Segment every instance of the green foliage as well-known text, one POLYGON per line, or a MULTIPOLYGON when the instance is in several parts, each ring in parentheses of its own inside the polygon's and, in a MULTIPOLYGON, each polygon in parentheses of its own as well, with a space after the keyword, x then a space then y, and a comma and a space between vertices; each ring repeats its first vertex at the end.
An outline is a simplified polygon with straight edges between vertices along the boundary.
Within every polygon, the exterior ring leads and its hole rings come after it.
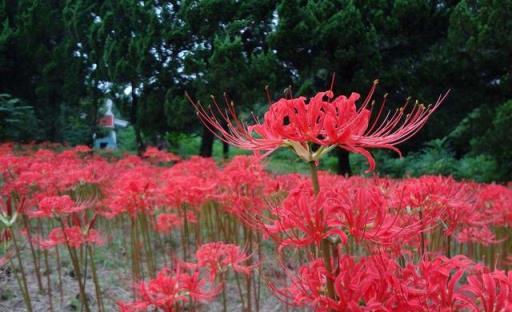
MULTIPOLYGON (((467 155, 460 159, 457 159, 447 146, 447 138, 443 139, 438 139, 428 142, 420 152, 410 154, 404 157, 399 157, 389 152, 381 151, 376 151, 374 154, 378 164, 375 172, 379 175, 388 176, 397 178, 406 176, 417 177, 424 175, 439 175, 452 176, 461 180, 473 180, 479 182, 488 182, 499 181, 501 177, 497 163, 494 158, 486 155, 467 155)), ((362 175, 367 168, 366 159, 359 155, 351 155, 352 170, 362 175)))
POLYGON ((86 108, 82 106, 78 109, 74 109, 68 106, 63 105, 60 111, 60 114, 57 119, 59 136, 59 141, 65 142, 70 145, 86 145, 91 143, 92 139, 92 133, 90 125, 90 121, 87 115, 86 108))
POLYGON ((406 175, 417 176, 425 174, 432 175, 434 174, 447 175, 451 174, 455 165, 453 156, 447 148, 445 144, 446 140, 444 139, 436 139, 425 144, 425 146, 420 153, 409 162, 408 170, 406 170, 406 175))
POLYGON ((509 100, 496 108, 492 121, 492 125, 480 136, 475 137, 471 140, 472 152, 474 155, 483 154, 493 158, 497 162, 502 180, 510 180, 512 176, 512 100, 509 100))
POLYGON ((3 29, 0 41, 0 50, 3 56, 0 60, 0 81, 3 91, 24 100, 28 104, 34 107, 34 111, 43 132, 43 139, 57 141, 59 137, 59 124, 55 122, 64 106, 71 107, 77 107, 83 94, 84 86, 83 82, 85 73, 80 59, 76 57, 75 51, 77 44, 72 37, 66 35, 68 30, 62 14, 67 3, 63 1, 49 1, 39 0, 35 1, 22 0, 3 2, 7 15, 3 21, 3 29))
POLYGON ((29 105, 24 105, 20 99, 11 96, 7 94, 0 94, 0 140, 3 141, 27 142, 40 139, 41 135, 39 128, 38 121, 35 115, 33 107, 29 105))
POLYGON ((137 151, 136 137, 134 128, 131 125, 124 128, 118 129, 117 132, 117 138, 118 148, 122 151, 134 152, 137 151))
POLYGON ((470 156, 468 155, 458 161, 457 162, 456 167, 454 171, 454 177, 459 179, 472 180, 479 182, 492 182, 501 180, 502 176, 498 168, 498 164, 495 159, 489 156, 485 155, 480 155, 470 156))

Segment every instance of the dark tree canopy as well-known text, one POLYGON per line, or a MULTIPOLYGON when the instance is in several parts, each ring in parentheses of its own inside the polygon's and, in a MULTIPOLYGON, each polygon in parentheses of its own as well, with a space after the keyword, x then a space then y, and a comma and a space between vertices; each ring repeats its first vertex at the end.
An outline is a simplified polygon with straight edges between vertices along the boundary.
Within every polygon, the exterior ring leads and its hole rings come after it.
MULTIPOLYGON (((322 0, 248 0, 244 1, 198 0, 169 1, 155 0, 81 0, 59 1, 33 0, 1 0, 0 5, 1 30, 0 35, 0 139, 17 141, 46 140, 67 142, 71 144, 89 143, 95 131, 102 101, 106 97, 112 98, 120 112, 132 124, 138 147, 155 143, 155 138, 165 136, 169 139, 181 133, 196 133, 202 137, 201 155, 211 155, 214 136, 201 126, 184 96, 185 91, 204 104, 209 102, 212 94, 218 102, 234 101, 242 117, 254 111, 257 115, 267 103, 264 91, 268 84, 273 101, 284 95, 282 91, 290 85, 294 95, 310 96, 329 87, 332 73, 337 73, 334 88, 336 94, 353 92, 366 93, 375 78, 381 81, 376 97, 377 102, 388 92, 390 110, 410 96, 427 103, 434 102, 439 94, 451 88, 449 99, 419 135, 400 148, 406 152, 417 150, 430 140, 443 138, 457 159, 474 154, 485 154, 497 160, 506 177, 511 174, 511 166, 507 151, 512 147, 508 141, 498 139, 510 135, 503 133, 512 95, 512 1, 443 1, 404 0, 396 1, 322 0), (24 127, 18 120, 27 120, 24 127)), ((340 172, 349 170, 347 155, 339 152, 340 172)))

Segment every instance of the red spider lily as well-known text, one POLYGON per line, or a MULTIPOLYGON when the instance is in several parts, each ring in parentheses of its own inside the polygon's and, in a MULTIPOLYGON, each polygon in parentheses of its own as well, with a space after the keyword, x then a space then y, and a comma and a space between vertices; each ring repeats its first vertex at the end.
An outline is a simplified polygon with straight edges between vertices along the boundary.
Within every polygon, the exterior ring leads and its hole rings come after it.
MULTIPOLYGON (((117 304, 119 311, 120 312, 147 312, 148 306, 149 305, 145 302, 141 301, 128 302, 124 302, 119 301, 117 304)), ((174 310, 169 310, 172 311, 174 310)))
POLYGON ((141 282, 136 288, 138 295, 138 299, 131 303, 123 302, 119 304, 122 311, 146 311, 147 308, 159 309, 166 312, 171 312, 175 310, 177 304, 188 303, 195 301, 209 301, 216 297, 220 292, 223 287, 219 286, 207 289, 206 281, 200 279, 199 272, 188 273, 183 271, 178 267, 175 271, 165 268, 160 271, 155 278, 147 282, 141 282))
POLYGON ((228 268, 232 268, 236 272, 248 275, 259 265, 257 264, 250 265, 248 264, 242 264, 251 260, 251 256, 242 251, 239 246, 232 244, 228 244, 221 242, 214 242, 201 245, 196 252, 197 264, 189 263, 187 265, 194 268, 208 268, 210 275, 210 279, 214 280, 218 273, 224 273, 228 268))
POLYGON ((386 258, 376 257, 364 258, 357 263, 354 258, 349 256, 344 256, 339 261, 339 272, 335 279, 334 283, 337 296, 337 300, 330 305, 337 311, 349 310, 350 311, 384 311, 389 310, 385 307, 391 304, 389 301, 393 298, 389 284, 388 272, 396 268, 396 264, 390 261, 386 258))
POLYGON ((343 229, 353 237, 357 241, 366 241, 381 245, 390 245, 398 241, 404 242, 420 232, 420 225, 409 218, 406 223, 399 214, 395 213, 387 207, 387 202, 380 189, 372 186, 358 187, 353 187, 340 188, 330 192, 329 197, 333 207, 332 211, 335 216, 330 225, 334 227, 338 227, 343 229))
POLYGON ((496 244, 501 242, 506 239, 497 240, 495 235, 488 226, 469 226, 462 228, 459 232, 456 237, 458 242, 463 243, 469 242, 473 242, 481 244, 485 246, 492 244, 496 244))
POLYGON ((126 212, 134 219, 139 212, 146 212, 163 205, 164 199, 158 188, 157 179, 154 177, 158 175, 155 168, 146 167, 141 165, 124 171, 114 182, 105 202, 109 209, 103 214, 108 217, 112 217, 126 212))
MULTIPOLYGON (((243 220, 243 216, 250 214, 256 215, 261 213, 265 206, 264 198, 272 191, 272 187, 269 191, 265 186, 270 186, 270 178, 257 158, 252 156, 236 156, 222 169, 222 174, 219 178, 219 194, 216 199, 224 204, 226 212, 233 214, 243 220)), ((246 222, 247 226, 252 226, 251 222, 246 222)))
POLYGON ((266 183, 269 177, 258 158, 253 156, 243 156, 239 155, 234 157, 222 170, 222 175, 219 177, 222 181, 222 185, 237 192, 246 194, 252 191, 256 191, 266 183))
POLYGON ((178 175, 188 175, 200 177, 206 179, 211 179, 213 180, 218 177, 218 173, 219 174, 217 165, 214 159, 210 158, 205 158, 197 156, 192 156, 190 159, 180 162, 174 165, 168 172, 168 177, 171 178, 173 174, 178 175))
POLYGON ((422 222, 406 215, 401 215, 387 206, 387 201, 380 189, 372 185, 357 187, 353 187, 350 180, 340 180, 328 186, 323 187, 319 194, 315 196, 307 183, 303 184, 299 187, 290 191, 288 196, 281 205, 271 208, 270 218, 275 218, 272 224, 263 225, 264 229, 273 236, 283 233, 285 237, 280 244, 281 249, 288 246, 302 247, 313 244, 318 245, 323 239, 328 238, 340 241, 344 245, 347 241, 349 235, 359 242, 364 241, 379 245, 392 245, 399 241, 403 243, 408 241, 413 237, 421 232, 429 229, 434 219, 426 214, 422 222))
POLYGON ((55 228, 51 230, 49 234, 47 239, 36 239, 36 241, 42 249, 47 249, 52 248, 58 245, 66 244, 73 248, 77 248, 84 244, 102 244, 103 240, 99 232, 93 229, 89 229, 84 232, 81 227, 77 226, 73 226, 71 227, 65 227, 64 230, 61 228, 55 228))
POLYGON ((512 272, 505 273, 505 272, 498 270, 493 272, 476 274, 467 277, 467 285, 464 285, 461 289, 463 294, 458 298, 467 304, 471 311, 499 312, 512 311, 512 272))
MULTIPOLYGON (((168 234, 171 230, 181 226, 182 222, 180 221, 182 220, 178 215, 169 213, 163 213, 158 215, 155 226, 156 231, 163 234, 168 234)), ((190 218, 187 220, 190 222, 190 218)))
POLYGON ((458 256, 453 258, 439 257, 432 260, 424 260, 417 264, 408 263, 404 269, 397 268, 392 277, 393 283, 400 294, 397 298, 399 305, 414 310, 420 310, 426 308, 430 311, 457 311, 464 310, 467 305, 459 299, 463 276, 471 271, 474 265, 472 261, 462 256, 458 256))
POLYGON ((167 204, 172 207, 180 207, 185 204, 193 207, 197 207, 215 197, 215 189, 218 183, 217 181, 205 179, 194 175, 186 175, 180 176, 176 175, 169 179, 167 185, 163 187, 163 191, 166 196, 165 200, 167 204))
POLYGON ((179 161, 180 159, 179 157, 169 152, 162 151, 155 147, 148 147, 144 153, 143 156, 153 162, 158 164, 159 163, 163 163, 179 161))
POLYGON ((31 216, 36 217, 42 217, 63 216, 81 211, 86 207, 77 206, 73 200, 67 195, 61 196, 52 196, 44 197, 39 203, 39 209, 30 213, 31 216))
POLYGON ((356 93, 352 93, 349 97, 341 96, 333 99, 334 94, 330 91, 317 93, 307 104, 304 97, 292 99, 281 99, 271 105, 265 115, 262 123, 254 117, 254 124, 250 126, 242 123, 238 118, 233 104, 227 106, 227 112, 223 112, 215 102, 216 111, 220 116, 220 120, 215 117, 216 113, 211 109, 206 109, 189 98, 203 124, 222 140, 239 148, 257 151, 267 151, 271 152, 282 146, 292 147, 300 157, 307 161, 318 161, 322 155, 336 145, 352 152, 361 154, 368 159, 371 169, 375 168, 375 161, 366 148, 384 148, 398 151, 394 146, 408 139, 421 129, 431 115, 439 106, 446 96, 440 97, 434 105, 426 107, 422 105, 414 105, 408 114, 406 111, 407 104, 392 114, 388 114, 381 122, 382 107, 379 111, 374 121, 370 124, 371 110, 369 106, 376 84, 375 82, 367 97, 358 109, 355 102, 361 97, 356 93), (310 150, 310 142, 322 146, 316 151, 310 150))
POLYGON ((11 162, 7 163, 3 174, 7 175, 5 179, 7 183, 2 191, 7 194, 13 191, 28 198, 34 195, 41 194, 48 196, 57 195, 72 190, 77 184, 92 183, 101 183, 110 173, 110 167, 106 166, 106 162, 97 158, 80 158, 76 151, 71 150, 60 153, 56 153, 49 151, 39 151, 33 155, 21 157, 22 162, 11 162))
MULTIPOLYGON (((316 259, 298 269, 298 273, 293 276, 288 287, 274 290, 281 299, 288 300, 291 304, 310 307, 315 311, 404 311, 465 311, 472 306, 466 302, 472 298, 472 293, 468 295, 468 289, 474 289, 469 286, 462 286, 464 274, 471 274, 473 263, 465 257, 457 257, 450 259, 442 257, 431 260, 424 260, 417 264, 407 263, 404 268, 400 266, 383 253, 368 257, 362 257, 357 260, 353 257, 347 256, 340 258, 338 268, 334 281, 336 295, 335 299, 327 297, 326 282, 329 275, 324 266, 322 260, 316 259)), ((479 287, 479 294, 487 294, 479 287)), ((491 311, 509 311, 505 309, 491 311)), ((507 284, 508 280, 502 283, 507 284)))
POLYGON ((92 152, 92 150, 89 146, 83 145, 78 145, 74 147, 70 150, 76 153, 88 153, 92 152))
POLYGON ((464 225, 478 226, 482 226, 488 223, 488 219, 475 210, 474 199, 475 192, 474 188, 470 185, 459 183, 450 178, 429 176, 425 176, 417 179, 409 179, 405 180, 393 190, 390 195, 390 203, 396 207, 403 207, 407 210, 415 213, 419 220, 428 216, 432 218, 438 218, 444 228, 447 235, 451 235, 459 228, 464 225))
POLYGON ((172 207, 181 207, 184 203, 192 207, 197 207, 204 203, 214 199, 216 192, 216 187, 218 183, 218 169, 214 160, 198 157, 193 157, 189 160, 180 162, 162 173, 162 180, 168 182, 162 186, 162 191, 166 196, 166 204, 172 207))
POLYGON ((486 185, 480 188, 478 192, 475 205, 477 211, 485 215, 485 218, 489 220, 492 224, 499 225, 505 225, 512 226, 512 209, 510 209, 510 203, 512 203, 512 190, 500 185, 490 184, 492 185, 486 185))
POLYGON ((271 285, 276 295, 289 304, 300 306, 306 305, 315 308, 315 311, 329 311, 332 307, 332 303, 329 299, 327 292, 327 279, 329 274, 324 265, 322 259, 316 259, 299 268, 297 274, 291 278, 290 286, 286 288, 277 288, 271 285))
POLYGON ((323 265, 323 260, 317 259, 301 267, 296 275, 292 279, 289 287, 276 290, 278 296, 286 300, 291 300, 291 304, 299 306, 307 306, 318 312, 337 311, 391 311, 390 307, 396 307, 393 285, 389 279, 390 273, 398 266, 386 258, 377 260, 373 258, 364 258, 357 262, 351 257, 345 256, 340 259, 339 266, 339 273, 334 278, 334 282, 336 294, 336 299, 330 298, 327 293, 327 279, 332 278, 323 265))
POLYGON ((279 233, 284 234, 285 238, 280 243, 280 250, 287 246, 304 247, 310 245, 319 245, 322 240, 330 236, 337 236, 344 244, 348 237, 340 227, 330 225, 336 222, 336 213, 332 204, 328 199, 327 191, 322 190, 319 194, 315 195, 308 184, 303 184, 291 192, 281 205, 271 208, 271 215, 275 219, 272 224, 263 225, 264 229, 274 237, 279 233))

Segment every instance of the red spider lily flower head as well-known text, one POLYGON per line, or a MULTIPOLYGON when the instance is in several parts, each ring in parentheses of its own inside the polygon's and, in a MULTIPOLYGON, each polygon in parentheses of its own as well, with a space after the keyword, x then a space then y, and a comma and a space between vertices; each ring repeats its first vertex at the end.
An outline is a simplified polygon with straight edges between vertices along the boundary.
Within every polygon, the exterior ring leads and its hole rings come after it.
POLYGON ((136 287, 138 298, 133 302, 124 302, 118 303, 122 311, 145 311, 149 308, 152 308, 167 312, 175 311, 176 304, 197 301, 209 301, 219 294, 223 287, 220 286, 207 289, 205 280, 200 279, 199 272, 195 272, 189 273, 182 270, 179 266, 176 270, 165 268, 158 272, 155 278, 147 282, 141 282, 136 287))
POLYGON ((148 147, 144 153, 143 156, 148 159, 152 162, 157 164, 160 163, 175 162, 180 160, 180 158, 172 153, 168 152, 162 151, 155 147, 148 147))
POLYGON ((157 207, 163 205, 164 197, 159 191, 158 184, 158 175, 156 169, 140 165, 132 168, 123 170, 114 182, 112 187, 108 192, 108 196, 104 201, 109 210, 104 213, 106 217, 113 217, 119 214, 127 212, 131 218, 136 218, 139 212, 145 213, 152 210, 157 207))
POLYGON ((337 300, 330 304, 338 311, 386 311, 387 300, 393 298, 388 277, 390 272, 398 266, 383 255, 365 258, 363 258, 357 263, 353 257, 347 256, 342 257, 339 261, 339 272, 335 279, 334 283, 337 300))
POLYGON ((239 217, 242 217, 248 214, 258 214, 264 209, 265 205, 264 199, 267 194, 272 192, 271 179, 270 175, 264 170, 259 158, 252 156, 236 156, 223 168, 222 174, 219 178, 220 183, 219 188, 221 192, 217 197, 224 205, 226 211, 239 217))
POLYGON ((419 264, 407 263, 404 268, 396 266, 392 274, 388 279, 399 295, 394 298, 394 305, 401 307, 405 310, 410 311, 418 311, 422 310, 435 311, 472 311, 468 307, 460 298, 461 284, 463 284, 463 276, 468 274, 473 270, 474 264, 471 260, 463 256, 457 256, 453 258, 437 257, 431 260, 422 260, 419 264))
POLYGON ((404 242, 419 233, 419 224, 410 219, 405 222, 401 220, 401 216, 393 212, 388 206, 385 198, 378 187, 370 185, 361 187, 352 186, 341 189, 337 189, 329 193, 333 213, 336 217, 330 222, 330 226, 344 229, 352 237, 357 241, 365 241, 380 245, 392 245, 397 241, 404 242))
POLYGON ((213 198, 215 194, 215 189, 218 183, 218 169, 213 159, 197 157, 192 157, 191 159, 184 161, 178 163, 172 167, 164 171, 162 175, 162 180, 167 181, 167 184, 163 186, 163 191, 167 198, 167 204, 172 207, 179 207, 185 203, 193 207, 197 207, 213 198))
POLYGON ((467 285, 464 285, 461 290, 462 294, 458 298, 468 304, 468 311, 482 311, 489 312, 512 311, 512 272, 505 273, 505 272, 499 270, 492 272, 482 272, 467 277, 467 285))
POLYGON ((52 248, 58 245, 66 244, 73 248, 77 248, 84 244, 103 244, 103 240, 99 232, 93 229, 88 229, 84 232, 81 227, 77 226, 72 226, 70 227, 65 227, 64 230, 61 227, 52 229, 49 234, 47 239, 35 239, 35 242, 43 249, 47 249, 52 248))
POLYGON ((193 175, 184 175, 180 176, 176 175, 169 179, 167 186, 162 190, 166 196, 167 204, 172 207, 179 207, 185 204, 189 205, 193 207, 198 207, 202 204, 212 199, 215 193, 215 188, 218 182, 214 180, 208 179, 193 175))
POLYGON ((475 192, 474 188, 466 183, 460 183, 450 178, 438 176, 426 176, 416 179, 405 179, 392 189, 389 199, 390 205, 403 208, 407 211, 415 214, 420 217, 419 212, 421 212, 423 217, 428 216, 442 220, 442 224, 445 229, 446 234, 451 235, 462 225, 481 225, 485 224, 487 219, 475 210, 474 199, 475 192))
POLYGON ((178 215, 170 213, 163 213, 158 215, 155 226, 155 230, 160 233, 164 234, 168 234, 171 230, 181 226, 182 222, 182 220, 178 215))
POLYGON ((50 196, 42 198, 39 204, 38 210, 31 212, 31 216, 36 217, 43 217, 62 216, 73 213, 78 212, 84 209, 86 207, 81 207, 76 205, 74 201, 67 195, 61 196, 50 196))
POLYGON ((315 311, 329 311, 330 306, 331 306, 327 292, 327 280, 330 275, 325 267, 322 259, 316 259, 300 267, 295 275, 291 277, 290 285, 285 288, 278 288, 272 285, 271 286, 275 294, 282 300, 290 304, 297 306, 302 306, 306 305, 315 308, 315 311))
POLYGON ((475 206, 478 211, 486 214, 487 218, 495 225, 505 225, 512 226, 512 190, 504 186, 492 184, 486 185, 480 188, 478 192, 475 206))
POLYGON ((148 306, 149 305, 145 302, 140 301, 126 302, 119 301, 117 304, 119 310, 117 311, 122 312, 147 312, 148 306))
POLYGON ((71 150, 74 151, 76 153, 87 153, 92 152, 92 148, 88 146, 84 145, 77 145, 71 150))
POLYGON ((210 274, 210 279, 214 280, 218 273, 224 273, 228 268, 232 268, 235 272, 242 273, 246 275, 250 274, 252 270, 258 266, 258 264, 247 264, 251 258, 251 255, 247 255, 239 246, 232 244, 228 244, 220 242, 213 242, 201 245, 196 252, 197 264, 192 264, 192 267, 202 268, 207 267, 210 274))
POLYGON ((318 161, 322 155, 337 146, 352 152, 361 154, 367 158, 371 169, 375 168, 375 162, 367 148, 386 148, 399 152, 395 145, 404 142, 421 129, 431 115, 439 106, 447 95, 440 97, 435 104, 427 107, 417 104, 413 105, 411 109, 407 109, 407 104, 393 113, 381 118, 383 105, 377 113, 374 121, 370 122, 373 105, 369 105, 376 85, 376 81, 359 109, 356 104, 361 95, 353 93, 348 97, 342 95, 335 98, 332 91, 319 92, 306 103, 306 98, 302 97, 291 99, 281 99, 271 105, 265 114, 262 123, 254 117, 254 124, 248 125, 241 122, 238 118, 233 104, 228 105, 226 113, 214 102, 215 110, 205 108, 189 98, 203 124, 222 140, 239 148, 257 151, 266 151, 271 152, 280 147, 292 147, 298 155, 306 161, 318 161), (312 143, 320 146, 315 152, 311 148, 312 143), (217 113, 221 118, 215 117, 217 113))
POLYGON ((214 159, 210 158, 206 158, 197 156, 193 156, 189 159, 176 164, 171 168, 167 172, 169 180, 176 175, 191 175, 200 177, 206 179, 215 179, 218 175, 218 168, 216 163, 214 159))
POLYGON ((465 286, 463 277, 467 275, 471 276, 474 265, 472 261, 462 256, 451 258, 440 257, 430 260, 423 260, 417 264, 406 262, 403 267, 384 253, 381 253, 366 257, 358 257, 344 256, 339 259, 335 276, 330 276, 326 269, 322 260, 314 260, 305 265, 301 266, 297 272, 290 277, 290 286, 282 288, 273 287, 273 290, 279 298, 287 300, 291 304, 310 307, 315 311, 358 311, 362 312, 379 311, 484 311, 475 299, 479 298, 482 303, 491 306, 497 306, 502 309, 488 311, 509 311, 504 307, 503 302, 507 302, 504 298, 510 294, 508 290, 510 278, 503 274, 492 283, 488 282, 483 286, 475 280, 472 285, 465 286), (334 279, 336 298, 330 298, 326 292, 328 278, 334 279), (501 295, 499 301, 493 293, 501 295), (494 304, 487 304, 490 300, 494 304))
POLYGON ((230 161, 223 169, 220 178, 225 186, 239 192, 239 189, 244 189, 255 190, 262 187, 268 178, 268 174, 266 173, 262 164, 257 157, 251 156, 244 156, 241 155, 233 157, 230 161))
POLYGON ((322 240, 331 236, 336 237, 344 244, 347 240, 347 236, 343 229, 336 224, 337 218, 333 203, 329 198, 329 190, 321 190, 316 196, 307 181, 291 191, 281 205, 271 207, 270 216, 274 221, 269 224, 263 224, 263 230, 279 240, 279 251, 288 246, 303 247, 313 245, 319 245, 322 240))
POLYGON ((350 236, 358 242, 372 243, 372 247, 383 246, 393 246, 397 241, 403 243, 418 235, 422 231, 429 229, 434 221, 431 215, 426 214, 422 220, 417 220, 413 217, 401 215, 387 204, 387 200, 379 187, 366 183, 361 183, 354 187, 352 180, 346 179, 337 180, 325 178, 332 183, 322 188, 316 196, 307 182, 290 191, 286 199, 279 206, 271 207, 269 217, 273 222, 263 222, 262 227, 266 232, 279 241, 280 250, 286 246, 303 247, 311 245, 319 245, 322 240, 327 238, 345 244, 350 236))
POLYGON ((456 237, 458 242, 463 243, 473 242, 482 244, 483 246, 487 246, 491 244, 497 244, 507 239, 505 237, 501 240, 497 240, 495 235, 488 226, 484 225, 485 226, 467 226, 463 228, 459 232, 456 237))

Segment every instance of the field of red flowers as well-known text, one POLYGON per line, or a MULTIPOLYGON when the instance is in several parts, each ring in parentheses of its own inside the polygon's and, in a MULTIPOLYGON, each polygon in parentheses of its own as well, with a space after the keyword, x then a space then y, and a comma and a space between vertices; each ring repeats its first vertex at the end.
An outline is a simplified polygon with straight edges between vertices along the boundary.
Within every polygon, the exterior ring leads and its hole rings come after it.
MULTIPOLYGON (((174 155, 151 148, 142 157, 128 156, 118 159, 98 156, 86 147, 63 149, 53 146, 25 146, 1 145, 0 168, 2 176, 0 215, 1 225, 0 284, 9 278, 18 282, 15 296, 24 300, 24 309, 30 311, 36 297, 46 297, 45 306, 40 311, 63 311, 62 294, 71 286, 63 282, 71 270, 79 304, 74 308, 89 311, 141 311, 152 310, 171 311, 210 310, 206 302, 217 301, 219 310, 259 311, 271 295, 278 299, 282 310, 302 307, 317 311, 509 311, 512 307, 512 275, 508 271, 511 261, 512 190, 504 186, 456 181, 450 178, 430 176, 420 178, 396 180, 382 178, 342 177, 319 172, 317 181, 298 174, 274 175, 264 170, 261 160, 253 156, 239 156, 220 166, 210 159, 194 158, 182 160, 174 155), (113 277, 122 275, 117 286, 126 292, 119 298, 113 298, 105 291, 113 277), (102 270, 105 254, 117 260, 117 268, 102 270)), ((16 308, 3 305, 8 311, 16 308)))
POLYGON ((154 148, 148 148, 142 156, 102 157, 83 145, 68 150, 58 146, 15 146, 6 144, 0 147, 1 199, 0 211, 1 233, 0 282, 16 280, 18 287, 15 297, 21 297, 27 311, 59 311, 67 307, 83 311, 189 311, 204 310, 279 311, 300 308, 317 311, 512 311, 512 274, 508 270, 511 263, 512 190, 504 186, 456 181, 448 177, 429 176, 397 180, 382 178, 345 177, 319 172, 317 165, 324 154, 337 147, 366 156, 371 170, 376 164, 367 148, 385 148, 399 152, 395 146, 416 134, 442 102, 442 97, 433 105, 407 105, 381 118, 382 108, 372 115, 371 97, 376 83, 362 104, 357 108, 358 93, 334 98, 331 91, 319 93, 306 104, 304 97, 283 99, 271 104, 261 123, 256 119, 251 127, 239 121, 234 106, 228 103, 226 112, 214 101, 215 109, 204 108, 189 98, 205 125, 226 142, 255 152, 254 156, 239 156, 219 166, 211 159, 193 157, 186 160, 154 148), (291 149, 310 166, 310 177, 295 174, 275 175, 264 170, 263 157, 282 146, 291 149), (70 280, 75 283, 76 302, 69 305, 70 280))

